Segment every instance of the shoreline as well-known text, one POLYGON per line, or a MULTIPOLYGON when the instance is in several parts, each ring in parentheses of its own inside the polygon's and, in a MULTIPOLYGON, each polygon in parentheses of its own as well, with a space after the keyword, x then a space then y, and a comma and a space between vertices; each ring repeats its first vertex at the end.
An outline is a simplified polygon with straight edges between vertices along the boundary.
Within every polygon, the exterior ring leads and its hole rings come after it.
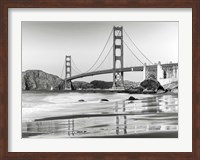
POLYGON ((132 94, 135 95, 133 94, 149 95, 178 95, 178 93, 171 92, 159 93, 147 93, 149 94, 145 93, 146 94, 142 93, 133 93, 128 91, 122 90, 51 90, 53 91, 49 90, 22 90, 22 94, 25 93, 38 93, 42 92, 47 93, 104 93, 108 94, 117 93, 126 93, 132 95, 132 94))

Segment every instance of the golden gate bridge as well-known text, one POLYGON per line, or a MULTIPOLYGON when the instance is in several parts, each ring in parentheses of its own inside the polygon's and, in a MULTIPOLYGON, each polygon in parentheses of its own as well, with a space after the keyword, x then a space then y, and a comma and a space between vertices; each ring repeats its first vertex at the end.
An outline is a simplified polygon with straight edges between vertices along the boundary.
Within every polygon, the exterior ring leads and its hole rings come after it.
MULTIPOLYGON (((152 76, 158 80, 161 84, 166 83, 175 78, 176 80, 178 77, 178 63, 173 63, 161 64, 160 62, 154 63, 145 55, 135 43, 124 28, 121 26, 114 26, 110 33, 108 38, 101 52, 97 58, 91 66, 86 72, 82 72, 76 64, 71 55, 65 55, 65 59, 61 75, 65 69, 65 89, 71 90, 71 81, 80 78, 97 75, 106 74, 113 74, 113 85, 112 90, 124 90, 124 72, 134 72, 138 71, 143 72, 143 79, 146 79, 152 76), (133 56, 133 59, 140 63, 138 66, 125 67, 124 58, 127 51, 133 56), (140 54, 143 57, 144 61, 137 55, 134 52, 128 44, 124 39, 124 34, 128 38, 131 43, 140 54), (99 68, 103 65, 110 55, 112 56, 112 67, 104 69, 99 68), (111 39, 113 36, 113 41, 107 53, 101 61, 100 60, 108 44, 111 39), (75 74, 72 74, 72 70, 73 72, 75 74), (126 48, 127 50, 125 50, 125 46, 126 48), (148 66, 147 63, 145 63, 148 62, 148 66)), ((107 63, 111 64, 110 61, 107 63)))

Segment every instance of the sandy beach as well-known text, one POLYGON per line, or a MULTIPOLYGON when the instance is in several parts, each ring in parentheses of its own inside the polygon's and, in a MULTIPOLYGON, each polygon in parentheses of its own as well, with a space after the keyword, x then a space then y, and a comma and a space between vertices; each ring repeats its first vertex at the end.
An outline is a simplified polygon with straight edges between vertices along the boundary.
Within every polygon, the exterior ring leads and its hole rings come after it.
POLYGON ((32 93, 26 93, 23 95, 22 122, 22 138, 178 138, 178 94, 154 95, 130 95, 137 98, 139 100, 131 101, 127 100, 130 94, 122 93, 45 93, 32 93), (101 99, 106 97, 108 101, 102 103, 101 99), (84 99, 84 101, 79 101, 80 99, 84 99))

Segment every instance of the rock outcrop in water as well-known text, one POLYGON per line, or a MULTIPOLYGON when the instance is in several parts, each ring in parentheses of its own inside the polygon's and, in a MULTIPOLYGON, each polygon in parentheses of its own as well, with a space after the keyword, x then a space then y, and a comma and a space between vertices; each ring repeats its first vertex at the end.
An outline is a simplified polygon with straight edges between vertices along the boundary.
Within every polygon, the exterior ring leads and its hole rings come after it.
POLYGON ((138 100, 138 99, 132 96, 130 96, 127 100, 133 101, 134 100, 138 100))
POLYGON ((155 93, 159 90, 165 91, 165 90, 158 81, 152 78, 148 79, 147 79, 141 82, 140 85, 144 90, 143 89, 143 93, 155 93))
POLYGON ((22 73, 22 90, 62 90, 64 87, 64 80, 63 80, 57 76, 50 74, 44 72, 40 70, 28 70, 22 73))
POLYGON ((101 102, 106 102, 110 100, 107 99, 101 99, 101 102))
POLYGON ((165 90, 158 81, 152 78, 148 78, 150 79, 147 79, 141 82, 139 86, 137 87, 131 87, 125 91, 129 92, 127 93, 140 93, 138 94, 143 93, 145 94, 150 93, 148 94, 152 93, 156 93, 161 90, 161 91, 165 92, 165 90))

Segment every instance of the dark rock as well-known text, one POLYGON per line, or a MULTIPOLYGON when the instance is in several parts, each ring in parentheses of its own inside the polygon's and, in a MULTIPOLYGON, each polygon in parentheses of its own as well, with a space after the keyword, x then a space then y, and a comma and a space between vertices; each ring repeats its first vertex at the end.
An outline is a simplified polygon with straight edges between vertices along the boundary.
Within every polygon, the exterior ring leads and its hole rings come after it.
POLYGON ((157 90, 160 85, 160 84, 157 80, 153 79, 147 79, 145 80, 140 83, 140 87, 141 85, 144 89, 151 90, 157 90))
POLYGON ((157 93, 158 90, 166 91, 165 90, 157 80, 152 78, 148 78, 150 79, 147 79, 141 82, 140 85, 140 86, 144 89, 142 93, 146 94, 157 93))
POLYGON ((138 99, 132 96, 131 96, 127 99, 132 101, 133 100, 138 100, 138 99))
POLYGON ((135 93, 140 94, 143 92, 143 89, 140 85, 139 87, 135 87, 134 89, 134 87, 130 87, 130 88, 125 90, 126 93, 130 93, 131 94, 135 93))
POLYGON ((164 87, 160 85, 157 89, 158 90, 165 91, 164 87))
POLYGON ((85 100, 81 99, 79 100, 77 101, 79 102, 85 102, 85 100))
POLYGON ((44 72, 39 70, 29 70, 22 73, 22 89, 25 90, 60 90, 64 89, 64 80, 63 80, 57 76, 50 74, 44 72))
POLYGON ((110 101, 107 99, 101 99, 102 103, 104 101, 110 101))

